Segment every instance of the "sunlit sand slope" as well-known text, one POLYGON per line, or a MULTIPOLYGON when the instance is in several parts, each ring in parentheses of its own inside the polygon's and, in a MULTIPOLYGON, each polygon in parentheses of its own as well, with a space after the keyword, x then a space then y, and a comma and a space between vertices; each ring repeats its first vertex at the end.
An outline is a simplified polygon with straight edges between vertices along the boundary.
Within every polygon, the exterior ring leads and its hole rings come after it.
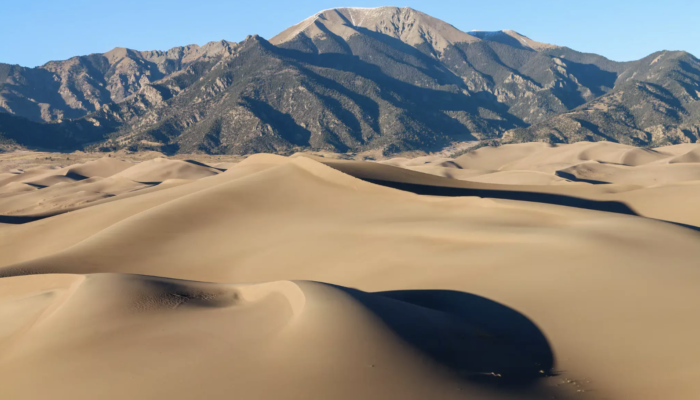
MULTIPOLYGON (((10 399, 176 398, 393 399, 696 399, 700 395, 699 374, 700 298, 700 231, 651 217, 693 225, 691 199, 682 199, 695 185, 692 171, 656 186, 647 180, 660 168, 691 164, 668 161, 694 150, 668 151, 669 157, 645 150, 585 147, 567 150, 527 144, 512 154, 508 147, 478 151, 508 151, 501 166, 497 160, 442 160, 443 168, 469 168, 514 173, 524 171, 557 177, 556 171, 587 163, 646 169, 633 184, 624 182, 629 173, 613 172, 622 182, 607 184, 549 180, 508 184, 455 180, 410 170, 411 166, 267 155, 255 155, 226 169, 191 163, 156 162, 136 164, 105 177, 95 176, 24 191, 7 191, 0 201, 29 211, 23 214, 3 214, 0 231, 0 385, 10 399), (92 186, 92 193, 115 193, 66 208, 48 206, 39 214, 40 192, 70 196, 92 186), (533 152, 564 152, 543 158, 538 170, 533 152), (438 195, 415 194, 425 186, 438 195), (517 162, 534 167, 501 168, 517 162)), ((44 168, 31 177, 71 175, 44 168)), ((16 173, 0 189, 23 182, 16 173)))

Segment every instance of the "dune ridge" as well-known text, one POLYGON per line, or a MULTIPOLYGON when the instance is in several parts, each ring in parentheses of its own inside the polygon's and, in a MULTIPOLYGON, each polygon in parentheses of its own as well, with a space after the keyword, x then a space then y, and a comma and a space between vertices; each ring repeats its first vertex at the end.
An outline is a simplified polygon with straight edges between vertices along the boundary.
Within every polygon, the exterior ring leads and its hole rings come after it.
MULTIPOLYGON (((421 293, 371 293, 313 282, 276 282, 248 285, 215 284, 122 274, 91 275, 40 275, 5 278, 0 285, 5 290, 0 300, 0 311, 5 316, 21 312, 30 319, 5 328, 4 341, 10 340, 12 347, 0 348, 0 368, 4 392, 14 398, 35 398, 74 392, 63 380, 71 376, 66 370, 80 370, 85 381, 102 381, 99 386, 88 384, 77 397, 117 398, 135 393, 123 385, 134 380, 128 376, 106 380, 101 376, 116 371, 151 374, 156 361, 160 372, 178 377, 165 387, 158 387, 149 382, 140 385, 139 393, 175 396, 193 392, 205 371, 194 372, 180 369, 179 362, 193 346, 189 336, 208 330, 218 346, 195 346, 207 353, 197 355, 218 368, 240 372, 229 377, 229 383, 240 394, 270 396, 278 395, 274 384, 260 386, 260 379, 284 380, 287 372, 303 365, 305 373, 293 383, 301 391, 284 397, 293 398, 328 395, 344 398, 342 391, 420 399, 437 390, 448 398, 490 394, 484 383, 466 383, 504 375, 518 385, 545 376, 538 369, 551 369, 552 355, 546 340, 527 319, 514 311, 483 299, 474 299, 498 310, 506 318, 499 321, 481 316, 471 320, 469 313, 448 313, 444 306, 458 304, 446 296, 421 293), (258 358, 246 357, 246 363, 258 367, 256 380, 238 366, 240 359, 232 359, 219 349, 245 355, 247 346, 269 346, 258 358), (154 360, 147 348, 163 348, 162 341, 186 347, 179 350, 170 349, 154 360), (316 377, 329 373, 345 376, 327 387, 314 384, 316 377), (395 385, 397 371, 403 377, 412 376, 426 385, 395 385), (494 343, 489 335, 509 333, 514 337, 512 343, 494 343), (89 361, 94 357, 104 357, 114 361, 108 365, 95 365, 89 361), (367 380, 370 389, 358 390, 352 386, 357 379, 367 380), (43 381, 43 385, 25 386, 30 375, 43 381), (226 333, 229 328, 235 328, 235 338, 216 337, 219 332, 226 333), (443 307, 431 308, 424 302, 441 298, 443 307), (459 379, 443 367, 451 364, 459 367, 459 379), (262 370, 260 362, 276 359, 275 365, 262 370), (333 353, 345 359, 341 363, 328 358, 333 353), (85 327, 99 326, 99 330, 86 332, 85 327), (454 340, 455 331, 461 335, 461 341, 454 340), (221 323, 220 318, 228 318, 231 322, 221 323), (461 352, 472 356, 461 359, 461 352), (43 304, 35 305, 38 296, 43 304)), ((198 387, 200 395, 217 391, 198 387)), ((553 389, 537 388, 538 392, 556 393, 553 389)), ((491 398, 516 398, 493 393, 491 398)))
POLYGON ((171 160, 125 164, 107 162, 108 168, 76 167, 84 179, 21 191, 23 172, 28 178, 66 176, 70 167, 9 172, 0 189, 10 187, 0 199, 0 210, 27 210, 7 217, 30 219, 0 224, 0 357, 0 385, 10 398, 236 398, 343 399, 550 399, 695 399, 700 394, 697 338, 700 325, 692 316, 700 313, 699 231, 694 192, 698 186, 691 163, 670 161, 693 151, 693 147, 645 150, 607 144, 558 146, 530 144, 480 149, 452 160, 444 157, 366 162, 311 156, 253 155, 239 163, 211 168, 206 164, 171 160), (435 162, 434 168, 467 171, 513 179, 511 184, 451 179, 415 169, 435 162), (609 183, 574 182, 555 174, 565 170, 584 179, 591 164, 617 181, 609 183), (606 202, 624 205, 630 213, 584 206, 606 202), (422 195, 411 187, 454 191, 455 195, 422 195), (61 208, 81 194, 95 200, 61 208), (67 203, 47 203, 60 194, 67 203))

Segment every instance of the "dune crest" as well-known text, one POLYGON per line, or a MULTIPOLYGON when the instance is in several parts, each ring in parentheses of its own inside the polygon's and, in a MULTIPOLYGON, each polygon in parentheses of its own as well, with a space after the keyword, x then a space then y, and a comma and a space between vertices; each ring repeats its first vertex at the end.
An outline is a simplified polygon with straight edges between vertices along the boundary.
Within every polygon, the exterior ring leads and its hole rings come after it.
MULTIPOLYGON (((272 396, 279 390, 273 385, 259 386, 259 378, 278 380, 292 386, 286 374, 298 368, 304 373, 293 373, 298 393, 291 398, 353 397, 359 393, 418 399, 438 391, 450 399, 474 395, 497 399, 516 398, 517 393, 566 394, 566 390, 557 390, 534 383, 546 379, 554 360, 546 338, 526 317, 504 306, 471 295, 454 292, 409 292, 365 293, 358 290, 312 282, 277 282, 249 285, 215 284, 122 274, 91 275, 45 275, 8 278, 0 282, 1 287, 12 289, 0 298, 0 311, 11 323, 32 314, 37 297, 42 297, 41 316, 22 326, 10 326, 11 336, 1 336, 0 367, 4 392, 14 398, 33 398, 71 392, 70 370, 82 370, 82 379, 100 381, 100 385, 85 385, 78 398, 136 396, 155 392, 178 398, 194 389, 203 372, 181 370, 179 364, 205 358, 211 367, 242 372, 230 375, 226 382, 239 393, 272 396), (112 371, 129 371, 140 374, 152 374, 155 361, 159 362, 158 372, 178 377, 166 387, 159 387, 157 380, 126 386, 102 377, 112 371), (497 376, 521 387, 511 395, 490 393, 482 387, 497 376), (207 330, 217 346, 202 346, 189 339, 207 330), (333 379, 333 385, 315 385, 316 376, 326 375, 346 377, 342 380, 333 379), (148 349, 163 349, 165 345, 179 345, 153 360, 148 349), (420 380, 396 386, 396 372, 420 380), (26 388, 25 376, 29 373, 44 384, 26 388), (111 363, 96 366, 90 361, 94 357, 112 359, 111 363), (238 368, 243 364, 260 376, 255 380, 238 368), (471 309, 487 308, 493 317, 471 313, 471 309), (372 384, 364 389, 352 386, 357 378, 372 384), (261 363, 272 358, 278 361, 264 369, 261 363), (188 354, 197 347, 204 353, 188 354), (495 336, 511 337, 494 342, 495 336), (235 332, 231 338, 219 335, 235 332)), ((221 383, 198 389, 201 396, 212 396, 224 387, 221 383)))
POLYGON ((291 157, 257 154, 239 163, 215 166, 200 161, 156 160, 126 165, 106 159, 74 166, 12 170, 0 175, 0 387, 9 399, 221 398, 350 399, 583 399, 694 400, 700 395, 697 339, 700 325, 692 316, 700 314, 700 246, 697 163, 674 161, 694 151, 694 146, 642 150, 600 142, 557 147, 536 143, 480 149, 452 159, 441 156, 366 162, 300 154, 291 157), (71 180, 40 187, 25 183, 56 178, 71 180))

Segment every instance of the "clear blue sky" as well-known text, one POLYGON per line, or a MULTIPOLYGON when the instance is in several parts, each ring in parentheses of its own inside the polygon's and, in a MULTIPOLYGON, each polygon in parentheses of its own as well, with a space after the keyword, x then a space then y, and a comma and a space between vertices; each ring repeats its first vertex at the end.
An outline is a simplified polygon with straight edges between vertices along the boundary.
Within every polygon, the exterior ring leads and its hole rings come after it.
POLYGON ((403 1, 397 4, 364 0, 247 0, 243 1, 197 0, 0 0, 0 62, 30 66, 36 66, 51 60, 63 60, 75 55, 105 52, 115 47, 125 47, 141 50, 163 50, 185 44, 202 44, 215 40, 241 41, 249 34, 257 34, 268 39, 284 29, 323 9, 343 6, 372 7, 387 5, 408 6, 443 20, 464 31, 513 29, 535 40, 566 46, 581 51, 598 53, 617 61, 638 59, 658 50, 685 50, 700 57, 700 0, 551 0, 497 0, 403 1))

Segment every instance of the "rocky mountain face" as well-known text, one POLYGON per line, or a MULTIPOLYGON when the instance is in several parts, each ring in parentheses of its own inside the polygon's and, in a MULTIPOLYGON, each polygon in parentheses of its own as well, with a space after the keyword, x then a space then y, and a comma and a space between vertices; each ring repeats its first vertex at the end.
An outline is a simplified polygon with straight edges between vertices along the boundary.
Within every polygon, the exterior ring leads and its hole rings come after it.
POLYGON ((464 33, 446 23, 409 8, 382 7, 374 9, 342 8, 322 11, 268 40, 253 35, 241 43, 213 42, 203 46, 178 47, 165 52, 140 52, 124 49, 57 62, 32 69, 0 64, 0 112, 0 140, 26 146, 61 148, 77 147, 151 149, 166 152, 248 153, 322 149, 344 152, 379 148, 389 152, 415 149, 434 150, 455 141, 483 139, 564 142, 583 140, 608 140, 640 145, 696 141, 700 135, 700 61, 685 52, 661 52, 635 62, 617 63, 606 58, 532 40, 514 31, 464 33))
POLYGON ((49 122, 78 118, 100 109, 103 105, 122 101, 142 88, 181 70, 196 61, 218 58, 230 52, 237 44, 222 41, 209 43, 201 47, 194 45, 173 48, 167 51, 138 51, 122 48, 116 48, 106 53, 75 57, 65 61, 53 61, 36 68, 28 68, 0 63, 0 111, 20 116, 38 122, 49 122))
POLYGON ((700 60, 685 52, 659 52, 631 64, 618 76, 613 90, 570 111, 559 114, 523 129, 517 129, 506 133, 504 139, 510 141, 545 141, 552 142, 593 141, 605 140, 640 146, 655 144, 693 142, 700 140, 700 60))

